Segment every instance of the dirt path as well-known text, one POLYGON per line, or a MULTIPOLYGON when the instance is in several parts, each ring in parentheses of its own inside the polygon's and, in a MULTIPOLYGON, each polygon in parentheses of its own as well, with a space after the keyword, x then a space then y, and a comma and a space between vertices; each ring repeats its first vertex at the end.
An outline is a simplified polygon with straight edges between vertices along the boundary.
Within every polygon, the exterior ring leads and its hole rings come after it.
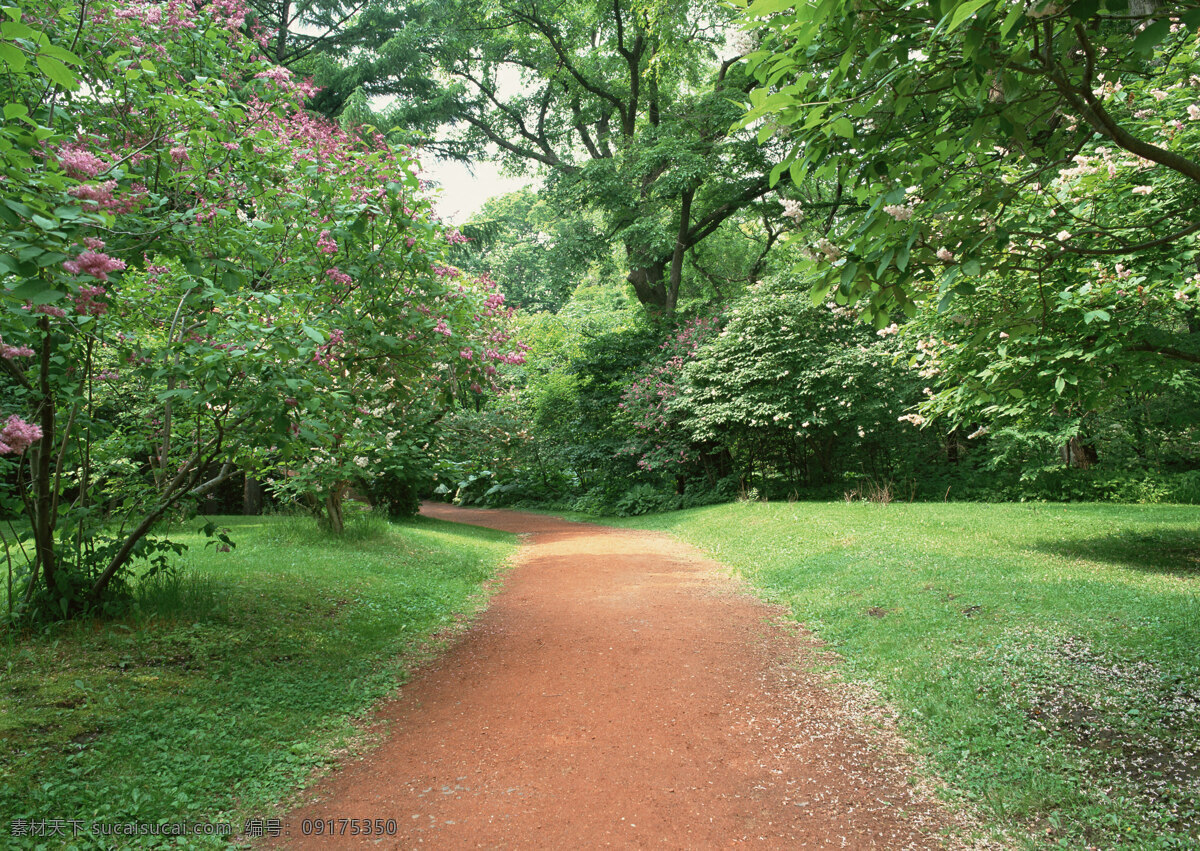
POLYGON ((936 848, 947 816, 905 781, 911 766, 834 691, 806 669, 820 654, 813 642, 778 624, 781 611, 742 594, 724 569, 664 535, 584 525, 519 512, 472 510, 429 504, 424 515, 528 534, 515 567, 488 609, 453 647, 380 711, 392 732, 377 750, 329 775, 305 796, 313 802, 288 815, 285 847, 572 848, 609 847, 711 848, 745 844, 759 847, 936 848), (396 836, 302 837, 303 819, 396 819, 396 836))

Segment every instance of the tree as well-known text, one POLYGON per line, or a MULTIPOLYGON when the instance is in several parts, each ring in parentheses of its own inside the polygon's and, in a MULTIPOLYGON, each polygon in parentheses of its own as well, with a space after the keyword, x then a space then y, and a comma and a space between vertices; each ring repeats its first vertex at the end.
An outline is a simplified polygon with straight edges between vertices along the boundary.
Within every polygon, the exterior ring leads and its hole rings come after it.
POLYGON ((785 479, 789 490, 828 484, 847 471, 882 481, 892 478, 915 453, 906 408, 922 397, 917 375, 895 363, 897 348, 889 334, 877 335, 863 325, 851 309, 829 305, 812 306, 807 293, 790 281, 775 279, 753 286, 731 309, 722 331, 699 347, 683 364, 663 411, 693 446, 723 446, 731 458, 731 467, 748 480, 757 472, 766 494, 770 476, 785 479))
POLYGON ((749 81, 734 59, 719 59, 730 18, 717 4, 693 1, 657 15, 635 0, 576 0, 558 5, 514 0, 483 4, 457 0, 426 4, 435 36, 427 46, 447 84, 437 97, 460 132, 444 143, 446 149, 479 156, 491 148, 513 168, 535 168, 547 173, 547 187, 562 209, 589 209, 600 215, 606 235, 621 244, 630 282, 643 306, 667 313, 675 311, 687 254, 736 212, 760 199, 769 190, 762 147, 747 136, 728 131, 737 114, 736 102, 749 81))
POLYGON ((436 225, 420 189, 414 158, 370 134, 348 133, 299 107, 312 89, 258 56, 259 48, 244 33, 244 9, 232 4, 198 11, 189 5, 87 3, 65 9, 30 2, 7 9, 0 54, 8 119, 0 130, 4 180, 0 182, 0 412, 7 416, 0 440, 0 462, 30 524, 34 556, 25 577, 25 610, 70 615, 111 602, 136 558, 151 557, 160 568, 174 546, 149 537, 157 522, 174 508, 217 487, 237 470, 290 460, 345 432, 351 395, 342 384, 354 373, 394 379, 389 401, 410 402, 409 389, 431 378, 482 381, 489 360, 517 357, 487 313, 503 303, 498 293, 468 294, 443 265, 450 242, 461 238, 436 225))
POLYGON ((1019 418, 1073 407, 1075 421, 1121 398, 1130 385, 1194 380, 1200 349, 1194 310, 1200 182, 1200 58, 1197 47, 1200 5, 1095 0, 1091 2, 1010 4, 980 0, 922 5, 883 1, 865 10, 850 2, 765 4, 760 0, 746 8, 746 19, 763 34, 763 49, 748 57, 761 86, 750 94, 746 124, 758 123, 760 139, 780 134, 792 147, 771 174, 834 182, 848 203, 829 217, 824 233, 804 239, 818 299, 832 292, 841 303, 863 299, 878 328, 887 325, 897 307, 912 317, 922 304, 947 313, 926 315, 920 330, 957 347, 939 354, 946 391, 926 408, 964 423, 981 416, 1019 418))
POLYGON ((268 59, 302 77, 310 77, 315 85, 309 96, 308 106, 331 118, 349 111, 358 123, 368 123, 377 118, 368 106, 369 99, 401 99, 406 105, 407 126, 394 128, 404 141, 416 141, 436 127, 438 111, 430 107, 430 98, 435 90, 429 60, 423 49, 425 16, 416 4, 399 5, 370 0, 247 0, 251 24, 268 59))
POLYGON ((488 200, 462 229, 462 233, 471 241, 460 246, 455 255, 456 262, 465 269, 488 274, 503 284, 508 303, 524 311, 557 310, 564 305, 590 265, 608 261, 609 247, 592 222, 581 214, 557 209, 529 189, 488 200))

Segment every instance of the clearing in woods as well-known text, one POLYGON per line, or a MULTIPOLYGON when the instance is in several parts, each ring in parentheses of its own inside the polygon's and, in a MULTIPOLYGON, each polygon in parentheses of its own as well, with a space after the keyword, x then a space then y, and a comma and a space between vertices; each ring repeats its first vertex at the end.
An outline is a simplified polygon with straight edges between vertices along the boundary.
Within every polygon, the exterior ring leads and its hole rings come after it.
POLYGON ((425 516, 525 534, 524 545, 499 594, 455 644, 378 711, 390 733, 379 747, 321 780, 286 820, 285 848, 330 848, 330 836, 302 835, 303 820, 396 819, 396 836, 338 837, 335 844, 381 847, 641 847, 702 848, 746 844, 761 847, 937 848, 956 819, 908 779, 914 767, 893 734, 871 723, 863 706, 815 671, 824 663, 819 645, 782 621, 783 610, 755 601, 722 567, 665 535, 575 523, 539 515, 426 504, 425 516))

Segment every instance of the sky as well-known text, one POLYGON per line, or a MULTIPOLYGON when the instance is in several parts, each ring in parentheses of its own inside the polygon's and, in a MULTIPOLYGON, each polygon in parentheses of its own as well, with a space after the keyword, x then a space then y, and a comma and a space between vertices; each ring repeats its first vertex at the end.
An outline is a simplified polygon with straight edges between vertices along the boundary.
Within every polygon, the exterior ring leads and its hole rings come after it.
POLYGON ((505 194, 536 183, 536 178, 526 176, 512 177, 501 175, 497 164, 485 161, 477 162, 469 166, 456 162, 431 159, 422 162, 424 179, 436 181, 440 186, 440 193, 435 205, 437 212, 446 223, 461 225, 489 199, 495 196, 505 194))

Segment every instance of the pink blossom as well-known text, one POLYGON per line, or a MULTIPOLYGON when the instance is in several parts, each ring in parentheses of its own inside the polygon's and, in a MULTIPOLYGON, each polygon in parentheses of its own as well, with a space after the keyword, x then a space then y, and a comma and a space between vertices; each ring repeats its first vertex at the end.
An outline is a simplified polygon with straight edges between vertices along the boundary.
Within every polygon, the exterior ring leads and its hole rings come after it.
POLYGON ((34 312, 56 317, 59 318, 65 318, 66 314, 65 310, 56 306, 47 304, 43 304, 35 307, 34 312))
POLYGON ((0 337, 0 358, 11 360, 16 357, 25 357, 32 356, 36 353, 32 348, 25 346, 15 346, 7 344, 6 345, 0 337))
POLYGON ((909 206, 895 205, 885 205, 882 210, 890 215, 897 221, 906 221, 911 219, 914 213, 913 208, 909 206))
POLYGON ((170 149, 169 154, 172 160, 176 162, 185 162, 188 158, 188 152, 185 146, 176 146, 171 148, 170 149))
POLYGON ((57 155, 60 164, 67 173, 73 177, 80 178, 93 178, 108 168, 108 164, 93 153, 82 148, 74 143, 68 143, 59 148, 57 155))
POLYGON ((118 186, 117 181, 111 180, 96 184, 84 184, 69 189, 68 194, 82 201, 95 204, 96 208, 108 210, 115 213, 124 213, 135 209, 142 201, 147 190, 145 186, 139 183, 133 184, 130 188, 130 193, 124 197, 120 198, 115 197, 114 193, 118 186))
POLYGON ((474 352, 469 348, 464 348, 460 350, 460 357, 467 360, 471 360, 474 356, 474 352))
POLYGON ((96 299, 106 294, 105 287, 85 287, 80 288, 75 299, 76 311, 81 314, 96 316, 104 314, 107 310, 107 304, 96 299))
POLYGON ((103 281, 109 281, 108 273, 125 269, 126 262, 103 253, 88 250, 81 253, 73 260, 66 261, 62 264, 64 269, 73 274, 86 274, 103 281))
POLYGON ((43 433, 40 426, 26 422, 16 415, 10 415, 4 428, 0 430, 0 454, 21 454, 32 444, 43 437, 43 433))
POLYGON ((331 238, 329 230, 323 230, 320 234, 317 243, 317 247, 320 252, 327 254, 335 254, 338 250, 338 245, 336 241, 331 238))
POLYGON ((1140 186, 1136 186, 1131 190, 1133 194, 1138 195, 1147 196, 1154 191, 1152 186, 1144 185, 1140 186))

